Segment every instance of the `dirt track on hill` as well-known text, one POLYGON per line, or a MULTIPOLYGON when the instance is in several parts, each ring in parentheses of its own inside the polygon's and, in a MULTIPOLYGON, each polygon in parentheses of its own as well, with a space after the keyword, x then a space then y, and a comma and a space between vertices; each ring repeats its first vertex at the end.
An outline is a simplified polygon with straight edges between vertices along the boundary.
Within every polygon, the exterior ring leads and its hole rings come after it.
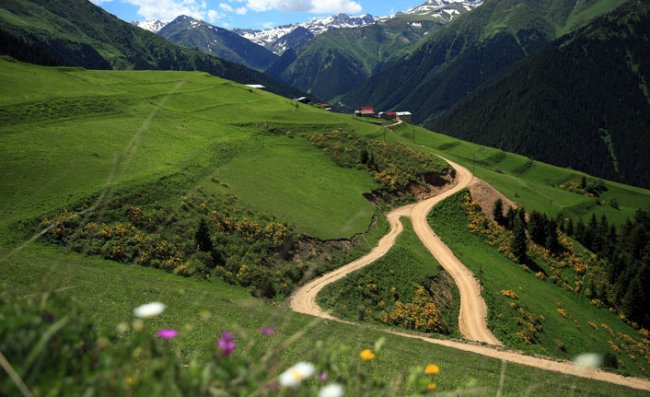
MULTIPOLYGON (((415 232, 425 246, 447 272, 451 275, 459 290, 461 301, 459 317, 459 328, 463 337, 471 341, 498 346, 502 346, 487 326, 487 306, 481 295, 480 285, 471 272, 458 260, 450 249, 431 229, 426 218, 434 206, 449 197, 468 187, 475 179, 469 170, 457 164, 447 160, 456 171, 456 178, 454 186, 438 195, 418 203, 401 207, 390 212, 387 216, 390 226, 390 232, 381 239, 376 247, 365 256, 310 282, 296 291, 290 299, 290 306, 293 311, 326 319, 355 325, 355 323, 339 319, 322 310, 316 301, 317 295, 323 288, 353 272, 371 264, 386 254, 394 245, 403 228, 400 218, 404 216, 411 219, 415 232)), ((588 370, 574 366, 571 362, 531 356, 497 347, 457 341, 431 338, 419 335, 376 328, 378 331, 470 352, 484 356, 545 370, 612 383, 637 389, 650 391, 650 380, 627 377, 598 370, 588 370)))

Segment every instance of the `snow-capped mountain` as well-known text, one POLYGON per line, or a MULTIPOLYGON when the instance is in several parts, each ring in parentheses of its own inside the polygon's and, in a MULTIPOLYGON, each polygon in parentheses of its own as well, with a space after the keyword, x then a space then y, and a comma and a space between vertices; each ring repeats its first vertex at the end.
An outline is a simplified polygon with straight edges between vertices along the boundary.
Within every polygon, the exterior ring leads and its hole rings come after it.
POLYGON ((132 24, 143 29, 150 31, 154 33, 157 33, 162 29, 170 22, 166 22, 158 20, 147 20, 145 21, 136 21, 132 22, 132 24))
POLYGON ((450 22, 453 18, 471 10, 483 4, 483 0, 429 0, 418 6, 403 12, 403 14, 424 17, 430 17, 438 19, 445 22, 450 22))
POLYGON ((327 17, 316 18, 304 23, 284 25, 269 29, 263 30, 241 29, 235 29, 234 31, 253 42, 268 48, 272 48, 276 51, 281 51, 286 50, 286 45, 275 45, 285 36, 291 33, 298 28, 301 27, 307 30, 315 36, 325 32, 331 29, 348 28, 361 27, 375 23, 380 19, 368 14, 357 17, 351 16, 344 14, 339 14, 327 17))

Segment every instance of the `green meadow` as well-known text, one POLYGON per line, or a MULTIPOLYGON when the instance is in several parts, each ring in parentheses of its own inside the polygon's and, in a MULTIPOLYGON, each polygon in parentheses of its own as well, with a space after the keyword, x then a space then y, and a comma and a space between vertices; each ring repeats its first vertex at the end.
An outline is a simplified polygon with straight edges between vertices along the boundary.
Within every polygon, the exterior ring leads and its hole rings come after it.
MULTIPOLYGON (((616 197, 620 210, 594 203, 593 199, 558 189, 559 184, 583 174, 534 162, 530 167, 527 159, 459 141, 412 126, 401 126, 392 131, 347 115, 334 114, 201 73, 179 72, 90 71, 77 68, 46 68, 0 59, 0 257, 0 285, 20 297, 54 290, 67 295, 92 314, 100 330, 112 329, 120 322, 130 320, 133 307, 156 299, 170 306, 163 316, 152 320, 151 327, 175 327, 183 332, 174 344, 207 358, 214 353, 214 340, 222 330, 231 329, 239 335, 253 336, 263 324, 277 327, 280 331, 268 343, 278 342, 300 331, 306 332, 287 348, 282 361, 288 365, 307 357, 317 341, 347 344, 352 350, 347 360, 357 360, 357 351, 370 346, 383 334, 371 328, 320 321, 292 313, 284 305, 251 298, 249 289, 230 285, 215 279, 184 278, 157 270, 84 256, 30 237, 19 224, 83 203, 100 207, 119 192, 136 191, 169 176, 179 184, 172 189, 156 191, 159 201, 178 205, 179 193, 202 189, 216 194, 237 196, 239 204, 291 224, 297 232, 320 239, 344 239, 367 231, 376 208, 361 195, 378 188, 368 172, 338 167, 325 153, 316 149, 302 136, 312 130, 349 129, 367 137, 399 141, 447 157, 466 166, 525 207, 555 213, 565 210, 587 217, 591 211, 606 213, 619 223, 639 208, 650 208, 650 192, 609 182, 601 201, 616 197), (279 125, 296 133, 277 135, 268 125, 279 125)), ((443 370, 437 381, 442 392, 464 389, 480 390, 476 394, 497 394, 502 367, 500 361, 388 335, 385 349, 373 364, 373 372, 392 380, 396 370, 436 362, 443 370)), ((648 395, 642 392, 508 364, 502 395, 544 394, 585 396, 648 395)), ((531 306, 545 293, 561 299, 570 314, 585 309, 580 321, 595 317, 610 324, 612 317, 591 308, 570 295, 557 292, 554 286, 527 287, 530 275, 507 272, 487 287, 488 297, 504 284, 524 286, 531 306)), ((576 340, 579 347, 600 347, 603 338, 568 330, 562 341, 568 346, 576 340)), ((407 240, 415 262, 425 255, 407 240)), ((367 246, 372 246, 380 236, 368 234, 367 246)), ((622 323, 611 327, 626 332, 622 323)), ((480 245, 466 235, 469 244, 480 245)))
POLYGON ((469 222, 465 207, 465 191, 457 194, 434 208, 429 219, 431 226, 462 262, 479 277, 483 286, 483 294, 489 309, 488 324, 495 336, 508 346, 527 352, 568 359, 584 352, 611 353, 620 361, 618 371, 643 377, 650 366, 644 357, 630 351, 616 354, 609 345, 609 340, 621 347, 625 342, 625 334, 636 340, 640 339, 639 332, 621 321, 616 315, 603 308, 598 308, 590 304, 590 299, 560 288, 549 279, 541 280, 531 271, 526 271, 499 252, 497 248, 491 246, 480 236, 471 232, 467 226, 469 222), (500 291, 515 291, 516 299, 505 297, 500 291), (523 333, 532 337, 535 342, 527 343, 519 333, 523 333), (537 330, 530 332, 530 324, 541 324, 537 330), (534 321, 542 315, 541 322, 534 321), (560 308, 564 310, 564 315, 560 314, 560 308), (517 311, 520 307, 526 312, 517 311), (512 308, 513 302, 518 307, 512 308), (614 333, 609 333, 608 328, 614 333))
POLYGON ((578 171, 558 167, 532 160, 526 157, 452 138, 443 134, 433 133, 411 125, 402 125, 395 128, 394 134, 388 135, 393 139, 407 142, 445 157, 466 167, 478 177, 486 181, 509 198, 523 206, 528 210, 537 210, 552 216, 563 213, 577 220, 581 218, 588 221, 593 212, 599 217, 605 214, 614 224, 620 224, 633 216, 637 209, 650 209, 650 191, 610 181, 602 181, 607 189, 600 197, 590 197, 559 188, 562 184, 580 179, 584 176, 590 181, 598 180, 578 171), (608 204, 614 198, 618 203, 618 209, 608 204))

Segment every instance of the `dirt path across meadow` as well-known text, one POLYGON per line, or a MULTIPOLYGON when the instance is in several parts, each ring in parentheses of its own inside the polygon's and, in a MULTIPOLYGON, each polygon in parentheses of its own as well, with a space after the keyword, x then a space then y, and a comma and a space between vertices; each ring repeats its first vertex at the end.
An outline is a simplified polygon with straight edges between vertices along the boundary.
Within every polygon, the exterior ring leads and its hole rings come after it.
POLYGON ((385 255, 394 245, 403 228, 400 218, 407 217, 411 219, 415 233, 444 269, 451 275, 459 290, 461 302, 459 316, 459 329, 462 335, 473 343, 431 338, 419 335, 376 328, 378 331, 470 352, 489 357, 545 370, 612 383, 637 389, 650 391, 650 380, 623 376, 598 370, 588 370, 574 366, 571 362, 526 355, 518 352, 505 350, 487 326, 487 306, 481 295, 481 287, 471 272, 460 262, 449 248, 433 231, 427 222, 427 218, 433 207, 437 204, 471 185, 475 179, 469 170, 457 164, 447 160, 456 171, 455 186, 429 199, 393 210, 387 216, 390 226, 390 230, 370 253, 307 284, 296 291, 290 299, 290 306, 293 311, 326 319, 355 325, 355 323, 339 319, 324 311, 316 302, 317 295, 323 288, 353 272, 369 265, 385 255))

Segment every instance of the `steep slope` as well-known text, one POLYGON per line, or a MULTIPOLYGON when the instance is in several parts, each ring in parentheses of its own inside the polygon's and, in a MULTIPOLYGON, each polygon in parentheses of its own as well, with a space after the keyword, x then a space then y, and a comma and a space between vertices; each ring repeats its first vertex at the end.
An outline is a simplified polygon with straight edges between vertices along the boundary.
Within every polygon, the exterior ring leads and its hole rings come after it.
POLYGON ((258 45, 227 29, 220 28, 187 16, 180 16, 159 31, 158 35, 186 48, 194 48, 229 61, 245 65, 252 68, 262 70, 266 68, 278 57, 263 47, 258 45))
POLYGON ((631 2, 574 34, 561 39, 548 48, 517 66, 514 70, 486 85, 428 126, 454 136, 526 155, 547 162, 584 171, 598 176, 644 187, 650 187, 650 158, 646 155, 650 149, 650 89, 650 6, 646 3, 631 2))
POLYGON ((309 30, 301 26, 300 26, 295 29, 279 38, 274 42, 270 45, 269 49, 275 53, 281 55, 289 49, 295 48, 307 43, 315 38, 315 35, 309 30))
POLYGON ((454 18, 482 4, 482 1, 462 1, 431 0, 417 7, 392 17, 382 18, 380 22, 359 28, 332 29, 318 36, 312 41, 298 48, 293 52, 286 52, 267 72, 272 76, 281 79, 294 86, 323 98, 330 100, 345 94, 356 87, 375 72, 378 65, 391 59, 405 56, 419 45, 425 37, 446 24, 454 18))
POLYGON ((375 74, 357 89, 342 99, 343 103, 351 107, 368 104, 387 109, 399 107, 413 112, 415 121, 422 123, 437 117, 465 96, 516 62, 538 51, 563 33, 579 27, 589 19, 605 13, 622 4, 625 0, 596 0, 588 2, 578 2, 563 0, 543 0, 537 1, 513 0, 487 0, 482 6, 455 19, 444 28, 428 37, 427 42, 407 57, 380 66, 381 71, 375 74))
MULTIPOLYGON (((265 85, 272 91, 283 95, 292 96, 300 93, 284 84, 269 78, 263 74, 239 65, 213 57, 192 49, 184 49, 154 34, 122 21, 86 0, 6 0, 0 4, 0 21, 2 28, 3 41, 23 41, 44 57, 51 59, 57 64, 71 66, 80 66, 92 69, 120 69, 201 70, 228 79, 244 83, 257 83, 265 85)), ((15 52, 9 52, 10 48, 5 48, 3 52, 13 56, 15 52)))
POLYGON ((330 99, 348 92, 370 76, 377 65, 393 56, 404 53, 422 39, 428 31, 440 27, 441 23, 430 21, 413 22, 403 19, 393 19, 386 22, 355 29, 337 29, 324 33, 308 43, 291 51, 285 52, 281 58, 267 70, 268 74, 320 97, 330 99))

